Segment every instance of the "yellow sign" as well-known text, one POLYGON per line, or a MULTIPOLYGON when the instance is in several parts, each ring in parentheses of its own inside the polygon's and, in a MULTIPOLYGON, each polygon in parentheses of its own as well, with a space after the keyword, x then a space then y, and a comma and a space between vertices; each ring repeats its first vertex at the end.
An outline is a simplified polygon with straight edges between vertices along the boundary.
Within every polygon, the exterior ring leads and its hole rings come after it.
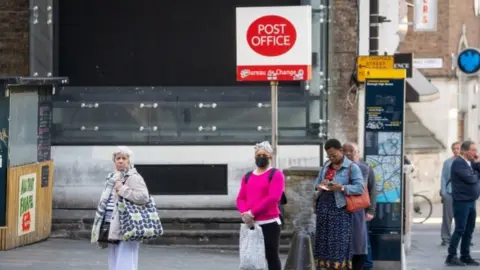
POLYGON ((393 69, 394 67, 394 56, 360 56, 358 57, 357 58, 357 78, 358 82, 364 82, 366 77, 366 70, 371 69, 393 69))
POLYGON ((367 69, 365 72, 365 78, 368 79, 405 79, 406 77, 406 70, 404 69, 396 69, 390 68, 392 69, 367 69))

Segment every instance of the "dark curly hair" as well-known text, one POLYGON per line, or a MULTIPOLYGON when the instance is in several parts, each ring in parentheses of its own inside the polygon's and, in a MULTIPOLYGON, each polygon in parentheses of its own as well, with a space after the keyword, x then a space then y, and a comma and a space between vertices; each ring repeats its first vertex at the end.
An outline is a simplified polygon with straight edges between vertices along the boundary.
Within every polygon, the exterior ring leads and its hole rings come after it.
POLYGON ((342 149, 342 145, 340 141, 336 139, 328 139, 325 143, 324 147, 325 151, 326 151, 331 148, 338 149, 336 150, 340 150, 342 149))

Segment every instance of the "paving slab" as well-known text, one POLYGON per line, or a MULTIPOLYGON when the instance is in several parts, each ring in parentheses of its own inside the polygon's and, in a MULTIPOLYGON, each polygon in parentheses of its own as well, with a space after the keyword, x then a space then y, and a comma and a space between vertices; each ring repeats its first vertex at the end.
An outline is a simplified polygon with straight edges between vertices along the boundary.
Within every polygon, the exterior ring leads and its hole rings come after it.
MULTIPOLYGON (((0 252, 0 270, 84 270, 107 269, 107 250, 102 250, 91 244, 87 241, 73 240, 52 239, 43 242, 7 251, 0 252)), ((164 247, 156 246, 142 245, 139 255, 139 269, 146 270, 156 270, 160 269, 177 270, 185 270, 189 269, 204 270, 215 270, 238 269, 238 253, 233 251, 209 250, 190 248, 164 247)))
MULTIPOLYGON (((447 247, 440 245, 441 241, 440 235, 441 221, 441 214, 442 204, 435 204, 432 218, 423 224, 414 224, 412 230, 412 246, 410 251, 406 257, 408 270, 442 270, 453 269, 444 264, 447 254, 447 247)), ((474 259, 480 260, 480 219, 477 219, 476 229, 473 236, 473 240, 474 245, 471 249, 471 254, 474 259)), ((479 267, 470 266, 472 267, 462 267, 462 269, 479 269, 479 267)), ((479 205, 477 203, 477 208, 480 211, 479 205)))

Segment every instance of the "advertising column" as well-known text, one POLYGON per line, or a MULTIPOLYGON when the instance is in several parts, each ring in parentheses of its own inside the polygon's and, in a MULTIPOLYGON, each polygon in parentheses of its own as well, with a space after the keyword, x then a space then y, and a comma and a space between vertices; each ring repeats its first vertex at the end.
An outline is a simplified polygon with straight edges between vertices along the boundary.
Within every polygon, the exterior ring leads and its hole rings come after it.
POLYGON ((373 258, 377 261, 401 261, 401 247, 403 211, 402 206, 403 164, 404 134, 405 78, 405 70, 372 70, 368 72, 365 88, 365 114, 364 159, 373 169, 375 173, 378 193, 376 200, 377 204, 376 217, 370 222, 370 226, 373 258))

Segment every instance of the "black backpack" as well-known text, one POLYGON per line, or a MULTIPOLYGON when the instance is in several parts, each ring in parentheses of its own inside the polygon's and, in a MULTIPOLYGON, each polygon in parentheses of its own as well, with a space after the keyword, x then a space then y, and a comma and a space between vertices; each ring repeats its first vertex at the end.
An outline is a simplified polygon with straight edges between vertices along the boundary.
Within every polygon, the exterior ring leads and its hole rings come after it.
MULTIPOLYGON (((283 191, 279 204, 280 214, 280 218, 283 228, 284 222, 285 224, 284 220, 283 215, 284 217, 284 209, 283 205, 287 204, 287 202, 288 202, 285 194, 283 191)), ((277 170, 276 168, 272 168, 270 171, 268 179, 269 183, 270 183, 274 175, 277 170)), ((249 179, 253 172, 254 171, 251 171, 247 173, 244 178, 245 180, 245 184, 247 184, 249 179)))

